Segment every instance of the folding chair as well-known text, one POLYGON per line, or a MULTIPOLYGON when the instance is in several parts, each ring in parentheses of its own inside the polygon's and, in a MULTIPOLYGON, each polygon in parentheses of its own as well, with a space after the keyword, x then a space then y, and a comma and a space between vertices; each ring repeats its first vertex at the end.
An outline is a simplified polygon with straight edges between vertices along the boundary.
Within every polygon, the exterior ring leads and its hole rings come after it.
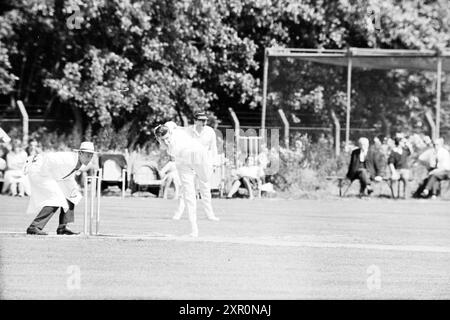
MULTIPOLYGON (((339 189, 340 195, 341 197, 345 197, 348 191, 352 185, 354 181, 358 180, 359 181, 358 179, 352 180, 350 182, 345 190, 341 196, 341 191, 343 184, 344 178, 339 178, 339 189)), ((379 182, 373 181, 372 182, 377 185, 383 181, 387 183, 387 187, 388 186, 391 193, 392 198, 396 199, 395 198, 395 197, 393 189, 392 182, 390 178, 383 178, 383 180, 379 182)), ((377 193, 381 194, 381 190, 377 193)))
POLYGON ((118 185, 121 189, 121 194, 123 198, 125 196, 127 169, 127 163, 124 155, 120 154, 101 154, 99 157, 99 167, 100 169, 98 174, 101 179, 101 189, 102 191, 111 186, 118 185))
POLYGON ((161 176, 155 164, 150 163, 146 162, 140 162, 135 165, 132 172, 131 177, 131 184, 130 182, 131 193, 147 191, 159 197, 160 194, 162 181, 161 176))

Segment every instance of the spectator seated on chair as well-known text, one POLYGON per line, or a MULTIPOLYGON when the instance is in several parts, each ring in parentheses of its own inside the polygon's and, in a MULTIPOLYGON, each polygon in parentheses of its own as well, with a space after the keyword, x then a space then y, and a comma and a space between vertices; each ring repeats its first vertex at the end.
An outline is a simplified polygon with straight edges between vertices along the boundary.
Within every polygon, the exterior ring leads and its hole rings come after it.
POLYGON ((162 177, 161 187, 163 190, 163 199, 167 199, 168 190, 171 185, 173 185, 175 192, 174 200, 179 198, 179 193, 181 185, 181 183, 176 167, 175 162, 173 158, 171 158, 169 162, 160 170, 160 173, 162 177))
POLYGON ((139 160, 134 160, 131 169, 131 179, 130 183, 131 193, 133 194, 136 192, 146 191, 158 197, 160 195, 162 179, 156 163, 152 161, 143 158, 139 160))
POLYGON ((362 137, 358 140, 359 148, 352 151, 349 167, 346 177, 352 182, 355 180, 359 180, 360 184, 360 195, 364 195, 366 191, 370 195, 373 191, 371 184, 374 181, 382 181, 381 173, 383 166, 381 162, 380 157, 375 150, 369 148, 369 139, 362 137))
POLYGON ((12 148, 10 152, 6 155, 6 162, 7 168, 5 172, 4 180, 4 184, 2 189, 2 193, 9 191, 10 195, 15 196, 19 196, 21 197, 25 195, 26 187, 26 178, 24 174, 23 169, 27 160, 27 153, 22 149, 20 140, 15 140, 12 144, 12 148))
POLYGON ((245 187, 247 190, 249 195, 249 199, 254 199, 253 190, 255 187, 259 190, 262 183, 261 179, 264 175, 263 167, 252 165, 254 166, 249 165, 249 161, 248 157, 245 161, 245 165, 235 170, 233 174, 233 182, 230 190, 226 198, 232 198, 234 194, 236 194, 241 186, 245 187))
POLYGON ((408 159, 412 152, 412 146, 408 143, 406 139, 401 137, 397 137, 393 140, 395 141, 395 146, 393 147, 388 159, 388 163, 391 174, 391 180, 398 183, 403 182, 404 197, 406 195, 406 188, 407 182, 410 178, 410 171, 408 167, 408 159))
POLYGON ((428 150, 418 158, 423 162, 428 163, 432 169, 428 173, 428 175, 423 184, 424 184, 423 190, 420 195, 425 198, 430 196, 435 197, 441 181, 450 179, 450 154, 448 150, 444 147, 444 141, 441 137, 432 142, 434 147, 431 152, 428 150))

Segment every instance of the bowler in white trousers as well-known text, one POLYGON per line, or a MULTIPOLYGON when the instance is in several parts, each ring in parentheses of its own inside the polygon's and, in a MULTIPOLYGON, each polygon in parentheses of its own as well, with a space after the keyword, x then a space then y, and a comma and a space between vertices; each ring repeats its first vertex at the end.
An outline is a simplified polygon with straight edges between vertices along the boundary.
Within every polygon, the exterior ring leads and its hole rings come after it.
MULTIPOLYGON (((188 127, 187 131, 193 138, 197 140, 206 148, 210 165, 208 166, 211 170, 210 176, 211 176, 214 162, 217 158, 218 153, 217 150, 216 135, 213 129, 207 125, 207 115, 203 112, 197 112, 195 115, 195 121, 194 125, 188 127)), ((219 218, 215 216, 211 202, 211 190, 210 181, 205 181, 201 179, 196 179, 197 184, 200 194, 201 199, 200 203, 201 203, 209 220, 215 221, 219 221, 219 218)), ((179 200, 179 205, 173 217, 174 220, 178 220, 182 217, 185 207, 185 203, 182 196, 179 200)))
POLYGON ((181 182, 181 193, 186 205, 191 226, 191 237, 198 237, 197 213, 195 180, 196 176, 201 183, 208 184, 212 170, 211 164, 208 158, 208 154, 206 148, 197 140, 192 138, 186 128, 176 126, 172 121, 155 128, 154 133, 161 146, 167 148, 168 154, 174 157, 176 166, 181 182))

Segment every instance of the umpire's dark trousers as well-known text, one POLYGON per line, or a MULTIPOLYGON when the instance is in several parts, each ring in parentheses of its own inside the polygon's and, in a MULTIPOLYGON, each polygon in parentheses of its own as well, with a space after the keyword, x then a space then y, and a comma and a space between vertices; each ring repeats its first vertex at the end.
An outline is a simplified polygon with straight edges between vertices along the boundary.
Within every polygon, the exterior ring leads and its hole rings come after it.
MULTIPOLYGON (((37 228, 43 230, 46 225, 53 215, 60 207, 47 206, 43 207, 31 224, 29 228, 37 228)), ((64 227, 68 223, 74 221, 74 204, 68 200, 67 200, 69 207, 66 213, 61 207, 59 218, 59 228, 64 227)))

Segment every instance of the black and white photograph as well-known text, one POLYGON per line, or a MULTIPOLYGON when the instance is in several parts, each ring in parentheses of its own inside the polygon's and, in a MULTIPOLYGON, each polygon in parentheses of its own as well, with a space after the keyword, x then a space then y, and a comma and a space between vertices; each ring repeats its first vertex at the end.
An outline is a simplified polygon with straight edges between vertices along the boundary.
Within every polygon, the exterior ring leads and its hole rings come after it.
POLYGON ((326 300, 450 300, 450 1, 442 0, 2 0, 0 6, 0 300, 125 300, 178 301, 166 308, 176 319, 262 319, 274 318, 281 310, 271 301, 326 300))

